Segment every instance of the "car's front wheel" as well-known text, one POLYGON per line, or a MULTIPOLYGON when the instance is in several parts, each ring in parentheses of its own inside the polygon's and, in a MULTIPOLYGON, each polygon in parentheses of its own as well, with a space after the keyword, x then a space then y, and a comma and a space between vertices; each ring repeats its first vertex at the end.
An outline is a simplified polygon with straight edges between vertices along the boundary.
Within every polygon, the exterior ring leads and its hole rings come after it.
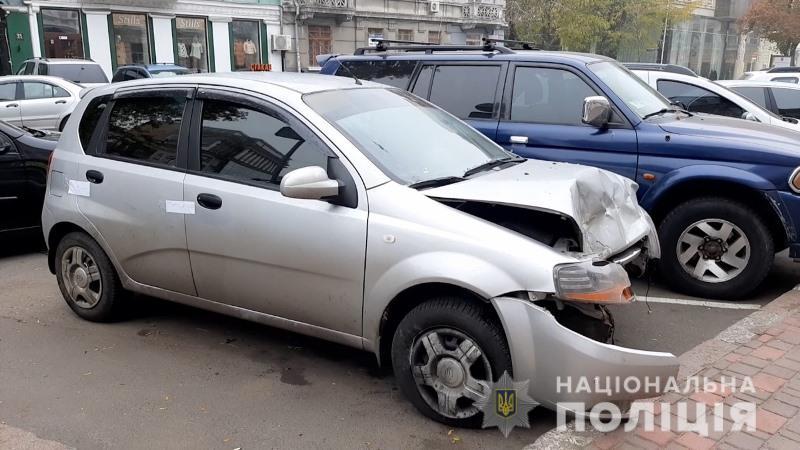
POLYGON ((88 234, 81 232, 74 232, 66 235, 58 244, 55 255, 55 265, 57 281, 62 294, 69 307, 79 316, 84 319, 97 322, 106 322, 115 319, 119 311, 123 291, 116 272, 110 260, 103 250, 88 234))
POLYGON ((400 389, 419 411, 428 417, 451 426, 460 427, 480 427, 483 413, 475 404, 489 395, 489 384, 499 379, 505 370, 511 375, 511 359, 503 330, 486 310, 489 306, 480 305, 465 298, 453 297, 441 297, 422 303, 407 314, 397 327, 392 343, 392 359, 395 376, 400 389))
POLYGON ((678 206, 666 216, 659 226, 659 233, 662 245, 661 273, 673 289, 695 296, 724 299, 742 298, 757 288, 764 279, 772 266, 774 257, 774 242, 766 226, 755 211, 743 204, 726 198, 707 197, 690 200, 678 206))

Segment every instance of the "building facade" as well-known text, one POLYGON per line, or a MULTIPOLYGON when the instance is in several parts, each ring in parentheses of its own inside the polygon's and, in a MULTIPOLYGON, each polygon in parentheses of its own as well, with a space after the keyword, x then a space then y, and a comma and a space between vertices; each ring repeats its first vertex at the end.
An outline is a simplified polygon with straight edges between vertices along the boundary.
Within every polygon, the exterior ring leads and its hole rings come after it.
POLYGON ((347 53, 370 44, 370 38, 379 38, 448 43, 478 44, 483 36, 503 36, 505 0, 211 0, 0 0, 0 9, 3 13, 0 23, 0 45, 0 74, 16 73, 25 59, 37 57, 56 58, 89 58, 99 63, 110 77, 118 66, 128 64, 176 63, 196 72, 254 70, 305 70, 316 66, 316 56, 327 53, 347 53))

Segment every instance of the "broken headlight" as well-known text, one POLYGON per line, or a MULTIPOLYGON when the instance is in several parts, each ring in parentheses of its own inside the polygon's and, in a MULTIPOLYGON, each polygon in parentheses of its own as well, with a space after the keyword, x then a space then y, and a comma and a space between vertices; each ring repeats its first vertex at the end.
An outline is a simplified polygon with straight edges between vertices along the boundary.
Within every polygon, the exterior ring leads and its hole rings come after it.
POLYGON ((554 267, 554 278, 557 298, 566 301, 597 303, 627 303, 633 300, 634 296, 627 273, 621 265, 604 261, 584 261, 579 263, 562 264, 554 267))

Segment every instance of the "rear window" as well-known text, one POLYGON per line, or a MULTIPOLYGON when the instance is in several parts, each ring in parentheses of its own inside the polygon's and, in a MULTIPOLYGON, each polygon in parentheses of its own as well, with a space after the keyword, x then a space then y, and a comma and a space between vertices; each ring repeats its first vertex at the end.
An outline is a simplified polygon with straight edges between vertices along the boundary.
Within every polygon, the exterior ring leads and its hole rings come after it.
POLYGON ((99 65, 93 64, 77 64, 72 63, 68 64, 49 64, 48 75, 57 76, 76 83, 107 83, 108 80, 104 72, 99 65))
POLYGON ((344 77, 351 77, 354 75, 360 79, 372 81, 387 85, 404 89, 407 88, 413 72, 416 65, 416 61, 406 61, 369 60, 371 61, 342 61, 341 64, 346 67, 340 67, 336 73, 336 75, 344 77))
POLYGON ((150 70, 151 77, 166 77, 173 76, 186 75, 192 73, 187 69, 180 69, 174 68, 176 69, 154 70, 150 70))
POLYGON ((101 96, 91 100, 82 117, 79 126, 79 138, 84 151, 88 149, 92 135, 97 125, 98 121, 111 98, 110 94, 105 96, 101 96))

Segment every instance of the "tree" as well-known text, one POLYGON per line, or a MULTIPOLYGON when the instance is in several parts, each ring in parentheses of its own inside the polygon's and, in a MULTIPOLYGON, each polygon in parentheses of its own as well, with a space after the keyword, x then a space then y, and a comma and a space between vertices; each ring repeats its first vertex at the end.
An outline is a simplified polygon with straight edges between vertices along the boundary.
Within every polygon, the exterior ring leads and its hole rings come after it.
POLYGON ((506 15, 510 28, 510 38, 534 42, 537 47, 547 50, 560 50, 560 43, 555 23, 557 12, 560 7, 561 0, 509 0, 506 5, 506 15))
POLYGON ((791 56, 793 65, 797 46, 800 41, 800 0, 756 0, 746 14, 740 19, 740 23, 745 31, 753 31, 776 44, 781 52, 786 56, 791 56))

